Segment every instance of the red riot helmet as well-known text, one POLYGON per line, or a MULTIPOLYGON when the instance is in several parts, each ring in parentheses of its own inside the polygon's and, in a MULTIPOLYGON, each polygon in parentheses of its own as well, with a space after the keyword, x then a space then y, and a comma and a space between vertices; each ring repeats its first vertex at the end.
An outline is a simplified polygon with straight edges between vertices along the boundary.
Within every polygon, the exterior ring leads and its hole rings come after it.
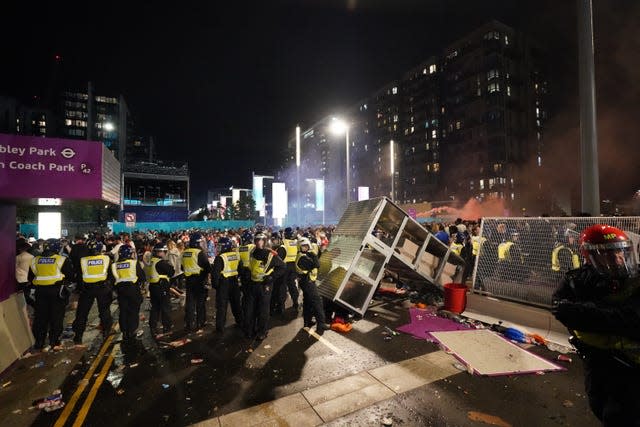
POLYGON ((633 244, 625 232, 615 227, 601 224, 597 224, 589 227, 582 232, 580 238, 580 251, 586 262, 592 265, 599 273, 604 274, 614 279, 622 279, 636 277, 638 274, 638 268, 635 257, 633 244))

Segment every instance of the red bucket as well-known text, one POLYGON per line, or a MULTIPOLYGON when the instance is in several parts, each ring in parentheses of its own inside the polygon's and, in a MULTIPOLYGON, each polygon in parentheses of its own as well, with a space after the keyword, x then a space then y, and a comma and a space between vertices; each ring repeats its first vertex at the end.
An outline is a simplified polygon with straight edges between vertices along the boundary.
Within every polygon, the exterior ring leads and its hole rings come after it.
POLYGON ((466 294, 468 289, 466 285, 458 283, 448 283, 444 285, 444 309, 451 312, 460 314, 465 310, 466 306, 466 294))

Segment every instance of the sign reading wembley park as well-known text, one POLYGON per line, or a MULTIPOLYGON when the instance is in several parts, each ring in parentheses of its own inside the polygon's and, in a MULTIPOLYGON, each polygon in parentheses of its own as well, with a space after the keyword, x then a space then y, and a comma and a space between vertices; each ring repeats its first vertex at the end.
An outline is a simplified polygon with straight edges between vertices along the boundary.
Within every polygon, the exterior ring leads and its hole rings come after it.
POLYGON ((103 200, 115 203, 119 203, 119 166, 113 155, 100 142, 11 135, 0 134, 0 198, 8 199, 52 198, 86 200, 103 200))

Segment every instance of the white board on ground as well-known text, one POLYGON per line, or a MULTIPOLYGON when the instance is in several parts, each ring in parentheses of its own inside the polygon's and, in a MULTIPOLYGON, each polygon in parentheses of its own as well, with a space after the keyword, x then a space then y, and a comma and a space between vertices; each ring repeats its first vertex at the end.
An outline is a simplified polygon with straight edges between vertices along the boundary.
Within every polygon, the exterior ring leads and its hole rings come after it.
POLYGON ((476 373, 480 375, 501 375, 522 374, 543 371, 556 371, 565 369, 524 349, 490 330, 481 329, 476 330, 437 332, 430 332, 439 342, 476 373))

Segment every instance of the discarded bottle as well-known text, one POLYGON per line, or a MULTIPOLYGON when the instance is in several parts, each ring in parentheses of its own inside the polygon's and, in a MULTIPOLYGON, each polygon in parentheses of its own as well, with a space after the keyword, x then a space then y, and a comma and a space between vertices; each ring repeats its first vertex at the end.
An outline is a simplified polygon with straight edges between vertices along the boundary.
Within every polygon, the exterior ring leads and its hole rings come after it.
POLYGON ((572 360, 569 356, 561 354, 557 356, 557 360, 560 361, 571 363, 572 361, 572 360))
POLYGON ((30 367, 33 368, 38 368, 43 367, 45 363, 43 362, 45 361, 40 361, 30 367))

